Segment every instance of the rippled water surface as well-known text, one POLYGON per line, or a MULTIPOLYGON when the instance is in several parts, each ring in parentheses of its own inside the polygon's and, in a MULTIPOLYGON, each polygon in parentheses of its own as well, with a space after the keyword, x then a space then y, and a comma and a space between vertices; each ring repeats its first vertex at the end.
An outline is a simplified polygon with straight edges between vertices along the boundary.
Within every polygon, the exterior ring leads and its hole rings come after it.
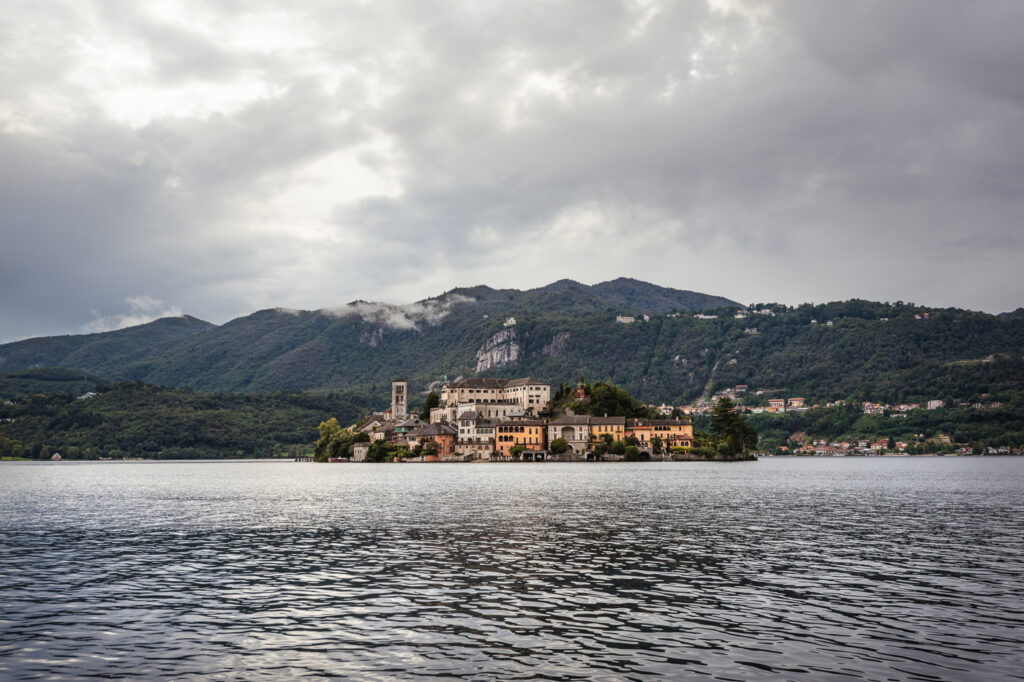
POLYGON ((1018 458, 776 459, 736 464, 689 463, 465 465, 323 465, 299 463, 76 463, 0 465, 0 679, 85 677, 271 679, 328 675, 365 679, 460 677, 478 679, 643 679, 656 678, 759 679, 1024 680, 1024 461, 1018 458))

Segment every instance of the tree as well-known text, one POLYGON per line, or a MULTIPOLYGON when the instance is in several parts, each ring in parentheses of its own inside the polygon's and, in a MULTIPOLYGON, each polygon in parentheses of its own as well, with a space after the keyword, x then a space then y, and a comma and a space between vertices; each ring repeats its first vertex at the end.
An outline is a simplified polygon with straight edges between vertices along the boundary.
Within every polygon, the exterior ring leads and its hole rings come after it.
POLYGON ((522 445, 516 445, 511 447, 509 452, 511 456, 516 457, 520 455, 526 448, 522 445))
POLYGON ((639 456, 639 448, 634 445, 630 445, 625 447, 624 452, 624 459, 627 461, 638 461, 640 457, 639 456))
POLYGON ((740 453, 746 454, 749 449, 755 449, 757 445, 758 433, 755 429, 747 425, 729 398, 725 397, 720 399, 713 410, 710 425, 712 440, 718 452, 728 456, 734 456, 740 453))
POLYGON ((320 436, 315 451, 315 459, 318 461, 326 461, 329 456, 328 449, 332 440, 341 430, 336 418, 333 417, 325 422, 321 422, 318 428, 320 436))
POLYGON ((440 395, 432 390, 428 395, 425 402, 424 407, 420 414, 420 419, 424 421, 429 421, 431 409, 436 408, 440 406, 440 395))
POLYGON ((353 434, 347 429, 342 429, 335 418, 331 418, 326 422, 322 422, 319 426, 320 437, 315 450, 315 459, 322 462, 332 458, 350 458, 352 453, 352 444, 358 440, 360 435, 367 434, 353 434))
POLYGON ((387 461, 393 457, 393 449, 386 441, 380 439, 372 442, 367 452, 367 461, 374 462, 382 462, 387 461))
POLYGON ((652 449, 652 453, 656 455, 662 454, 664 450, 664 446, 662 438, 659 436, 653 436, 650 441, 652 449))
POLYGON ((550 447, 550 451, 554 454, 563 454, 569 449, 569 445, 566 439, 562 438, 557 438, 551 442, 550 447))

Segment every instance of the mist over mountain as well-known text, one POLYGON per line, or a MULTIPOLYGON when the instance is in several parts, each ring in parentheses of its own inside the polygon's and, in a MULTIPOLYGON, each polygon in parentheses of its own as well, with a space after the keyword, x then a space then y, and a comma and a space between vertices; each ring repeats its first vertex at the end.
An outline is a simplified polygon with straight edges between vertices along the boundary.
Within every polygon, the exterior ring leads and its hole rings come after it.
POLYGON ((99 334, 30 339, 0 346, 0 374, 47 366, 87 371, 110 382, 127 380, 226 392, 342 391, 365 396, 367 402, 382 400, 393 377, 405 375, 414 394, 421 394, 444 379, 465 376, 536 376, 556 384, 579 379, 614 381, 644 401, 680 404, 736 383, 820 400, 857 396, 892 400, 955 397, 1021 389, 1024 320, 1019 317, 856 300, 794 307, 759 305, 749 312, 738 302, 707 294, 664 288, 629 278, 588 286, 568 279, 526 291, 479 286, 458 289, 408 305, 356 301, 338 308, 309 311, 266 309, 218 326, 187 316, 99 334))

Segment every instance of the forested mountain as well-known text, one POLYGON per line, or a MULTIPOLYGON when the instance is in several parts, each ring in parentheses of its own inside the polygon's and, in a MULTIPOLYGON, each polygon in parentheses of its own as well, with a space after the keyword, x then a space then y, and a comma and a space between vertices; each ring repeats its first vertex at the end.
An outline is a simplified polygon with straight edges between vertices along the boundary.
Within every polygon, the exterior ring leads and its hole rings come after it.
POLYGON ((127 382, 103 387, 97 395, 84 399, 55 395, 35 395, 0 407, 0 455, 33 459, 46 459, 55 451, 70 459, 132 456, 170 459, 216 457, 263 457, 301 454, 299 448, 312 447, 319 422, 335 417, 349 423, 363 412, 344 397, 334 393, 211 394, 127 382))
POLYGON ((158 354, 187 337, 214 328, 212 324, 187 315, 161 319, 145 324, 114 331, 89 334, 40 337, 0 345, 0 373, 43 367, 60 367, 103 370, 116 369, 158 354))
POLYGON ((483 286, 459 289, 414 304, 401 306, 357 301, 335 310, 305 311, 264 310, 217 327, 193 318, 168 319, 107 334, 33 339, 0 346, 0 372, 19 372, 33 367, 56 366, 88 371, 108 381, 126 380, 225 392, 342 391, 366 395, 368 404, 384 405, 392 378, 405 375, 415 396, 448 376, 535 376, 558 384, 579 379, 615 382, 643 401, 682 404, 720 388, 741 384, 814 400, 853 398, 891 401, 936 398, 971 399, 985 392, 1011 402, 1024 393, 1024 319, 958 310, 858 301, 792 307, 759 304, 737 318, 740 305, 727 299, 621 279, 589 287, 566 279, 532 291, 498 290, 483 286), (714 312, 715 319, 697 319, 694 311, 714 312), (616 322, 618 316, 634 317, 632 322, 616 322))

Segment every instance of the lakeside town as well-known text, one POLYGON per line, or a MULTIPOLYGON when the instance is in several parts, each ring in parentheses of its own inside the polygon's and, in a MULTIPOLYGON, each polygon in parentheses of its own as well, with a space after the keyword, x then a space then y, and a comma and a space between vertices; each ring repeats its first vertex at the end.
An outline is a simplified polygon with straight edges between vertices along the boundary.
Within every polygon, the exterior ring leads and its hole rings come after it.
MULTIPOLYGON (((410 413, 408 381, 399 378, 392 382, 390 408, 372 414, 343 431, 352 438, 345 445, 345 457, 331 456, 328 461, 378 461, 384 451, 403 461, 458 462, 669 460, 707 459, 722 453, 701 443, 701 434, 696 434, 690 416, 713 415, 725 403, 742 425, 740 414, 780 414, 846 406, 846 400, 811 406, 801 397, 767 398, 766 406, 750 406, 737 403, 749 387, 740 385, 715 393, 712 400, 688 406, 652 405, 641 406, 654 418, 577 414, 568 405, 585 406, 590 402, 589 386, 561 387, 553 402, 551 384, 534 378, 507 379, 473 377, 444 383, 420 414, 410 413)), ((917 434, 912 442, 894 438, 855 438, 834 440, 815 438, 803 432, 792 433, 786 444, 762 453, 758 451, 757 433, 742 446, 742 458, 757 455, 850 456, 899 456, 911 454, 996 455, 1022 454, 1018 449, 1003 447, 980 448, 954 442, 948 434, 917 434)), ((897 420, 916 410, 937 410, 945 407, 942 399, 894 405, 865 402, 859 408, 866 415, 887 415, 897 420)), ((321 424, 322 445, 331 441, 325 428, 341 431, 337 424, 321 424)), ((967 406, 979 409, 998 409, 998 402, 967 406)))
MULTIPOLYGON (((422 461, 540 461, 551 459, 566 461, 636 459, 668 459, 681 457, 694 446, 693 424, 684 418, 629 418, 621 416, 574 415, 571 409, 558 416, 546 417, 552 399, 551 384, 537 379, 470 378, 443 384, 438 405, 430 408, 428 421, 408 412, 408 383, 402 378, 392 382, 391 408, 373 414, 349 430, 361 441, 352 444, 352 461, 366 461, 375 442, 406 448, 422 461)), ((581 385, 576 390, 576 398, 582 402, 588 400, 581 385)))

